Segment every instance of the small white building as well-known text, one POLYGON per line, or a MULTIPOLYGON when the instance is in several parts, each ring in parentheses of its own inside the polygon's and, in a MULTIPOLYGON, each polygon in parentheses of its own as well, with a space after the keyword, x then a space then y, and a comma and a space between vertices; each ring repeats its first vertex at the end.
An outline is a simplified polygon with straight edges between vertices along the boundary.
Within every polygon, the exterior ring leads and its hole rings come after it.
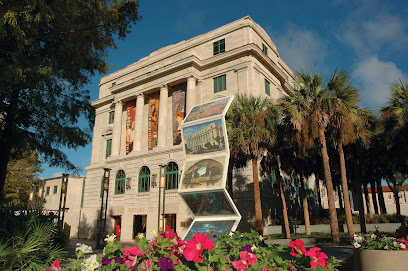
MULTIPOLYGON (((80 223, 81 214, 81 210, 83 203, 83 195, 85 184, 85 177, 77 176, 68 176, 68 182, 65 205, 64 224, 64 228, 69 234, 70 238, 78 238, 78 231, 80 223)), ((60 201, 61 203, 61 208, 63 205, 63 199, 61 199, 61 193, 62 177, 56 177, 52 178, 44 179, 43 212, 47 214, 53 214, 57 215, 60 207, 60 201)))

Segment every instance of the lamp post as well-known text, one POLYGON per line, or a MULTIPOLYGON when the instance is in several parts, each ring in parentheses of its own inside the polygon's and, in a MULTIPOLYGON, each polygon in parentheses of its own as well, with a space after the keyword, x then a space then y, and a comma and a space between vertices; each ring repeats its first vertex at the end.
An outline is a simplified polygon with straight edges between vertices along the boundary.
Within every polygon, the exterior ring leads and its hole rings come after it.
POLYGON ((33 183, 30 188, 30 191, 28 205, 28 209, 31 209, 32 212, 34 208, 35 203, 34 205, 35 198, 34 198, 36 194, 36 189, 33 183))
POLYGON ((96 248, 103 248, 102 239, 105 232, 106 227, 107 207, 109 191, 109 183, 110 173, 111 169, 107 168, 104 168, 103 186, 103 190, 101 202, 101 206, 100 210, 98 227, 97 240, 96 248))
POLYGON ((38 194, 37 192, 38 200, 38 205, 37 207, 41 209, 42 209, 43 205, 44 193, 44 187, 45 183, 44 180, 39 180, 38 185, 38 194))
POLYGON ((60 191, 60 198, 58 214, 58 224, 62 229, 64 226, 64 219, 66 207, 67 190, 68 182, 68 178, 69 174, 62 174, 61 188, 60 191))
POLYGON ((165 176, 167 164, 162 164, 158 166, 160 167, 160 172, 159 191, 158 210, 158 232, 163 231, 165 228, 165 189, 166 183, 165 176), (163 189, 163 196, 162 209, 161 206, 161 192, 163 189))

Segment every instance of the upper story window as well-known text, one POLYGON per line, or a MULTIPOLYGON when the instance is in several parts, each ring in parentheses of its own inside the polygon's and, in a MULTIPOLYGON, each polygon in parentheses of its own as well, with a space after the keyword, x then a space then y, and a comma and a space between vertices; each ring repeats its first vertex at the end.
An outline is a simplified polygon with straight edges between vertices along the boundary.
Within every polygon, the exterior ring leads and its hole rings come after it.
POLYGON ((166 179, 166 190, 174 189, 178 189, 178 176, 179 172, 178 169, 178 165, 174 162, 169 162, 166 169, 166 175, 165 173, 166 179))
POLYGON ((53 189, 53 194, 57 194, 57 186, 54 186, 53 189))
POLYGON ((269 97, 270 95, 270 82, 269 81, 265 79, 265 92, 269 97))
POLYGON ((107 158, 111 155, 112 145, 112 139, 108 139, 106 142, 106 153, 105 158, 107 158))
POLYGON ((109 113, 109 117, 108 124, 112 124, 114 121, 114 111, 110 111, 109 113))
POLYGON ((225 74, 214 78, 214 93, 220 92, 221 91, 226 90, 226 76, 225 74))
POLYGON ((46 188, 46 195, 49 195, 50 193, 50 188, 48 185, 46 188))
POLYGON ((268 54, 268 47, 267 49, 266 45, 262 44, 262 50, 267 56, 268 54))
POLYGON ((225 52, 225 39, 222 39, 213 43, 213 55, 215 55, 225 52))
POLYGON ((115 194, 124 194, 125 192, 125 182, 126 176, 124 171, 123 170, 119 170, 116 175, 115 182, 115 194))
POLYGON ((138 181, 138 192, 149 192, 150 190, 150 171, 148 167, 144 166, 140 169, 138 181))

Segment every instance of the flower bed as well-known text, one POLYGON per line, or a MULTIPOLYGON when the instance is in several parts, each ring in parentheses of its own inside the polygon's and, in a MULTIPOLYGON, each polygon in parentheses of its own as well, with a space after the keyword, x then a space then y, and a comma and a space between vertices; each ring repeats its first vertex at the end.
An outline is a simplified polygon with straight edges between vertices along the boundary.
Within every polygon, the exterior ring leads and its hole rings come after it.
MULTIPOLYGON (((262 237, 255 232, 247 233, 234 232, 231 236, 209 236, 205 233, 197 233, 186 242, 168 227, 165 232, 154 234, 155 237, 151 240, 146 239, 143 235, 139 235, 135 241, 135 246, 123 248, 115 242, 116 235, 109 235, 105 240, 107 244, 103 251, 103 256, 98 260, 95 254, 85 259, 85 253, 89 251, 89 247, 79 244, 76 252, 77 259, 71 259, 71 267, 66 270, 85 270, 89 271, 100 270, 158 270, 162 271, 175 270, 223 270, 227 271, 240 270, 260 270, 264 271, 273 270, 336 270, 337 262, 333 257, 329 259, 318 247, 312 248, 308 251, 304 248, 301 240, 290 241, 290 246, 281 246, 263 245, 262 237)), ((54 261, 53 265, 47 270, 60 271, 59 261, 54 261)))

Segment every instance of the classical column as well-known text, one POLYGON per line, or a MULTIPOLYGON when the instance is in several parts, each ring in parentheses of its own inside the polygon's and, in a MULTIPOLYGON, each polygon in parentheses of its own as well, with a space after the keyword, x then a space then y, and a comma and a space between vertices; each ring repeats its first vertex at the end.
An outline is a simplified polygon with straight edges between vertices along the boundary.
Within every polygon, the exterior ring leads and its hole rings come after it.
POLYGON ((112 148, 111 155, 114 156, 118 156, 120 153, 120 145, 122 129, 122 115, 123 105, 122 101, 118 100, 115 100, 114 103, 115 103, 114 120, 113 128, 112 143, 112 148))
POLYGON ((136 105, 135 120, 135 127, 134 142, 133 151, 136 152, 140 152, 142 148, 142 143, 143 119, 144 99, 144 95, 140 93, 137 97, 136 105))
POLYGON ((187 88, 186 107, 185 114, 187 114, 191 108, 195 105, 196 87, 196 79, 193 77, 189 77, 187 80, 187 88))
POLYGON ((167 134, 167 115, 168 93, 168 89, 167 85, 163 85, 160 90, 159 112, 158 127, 158 137, 157 146, 160 147, 164 147, 166 146, 167 134))

